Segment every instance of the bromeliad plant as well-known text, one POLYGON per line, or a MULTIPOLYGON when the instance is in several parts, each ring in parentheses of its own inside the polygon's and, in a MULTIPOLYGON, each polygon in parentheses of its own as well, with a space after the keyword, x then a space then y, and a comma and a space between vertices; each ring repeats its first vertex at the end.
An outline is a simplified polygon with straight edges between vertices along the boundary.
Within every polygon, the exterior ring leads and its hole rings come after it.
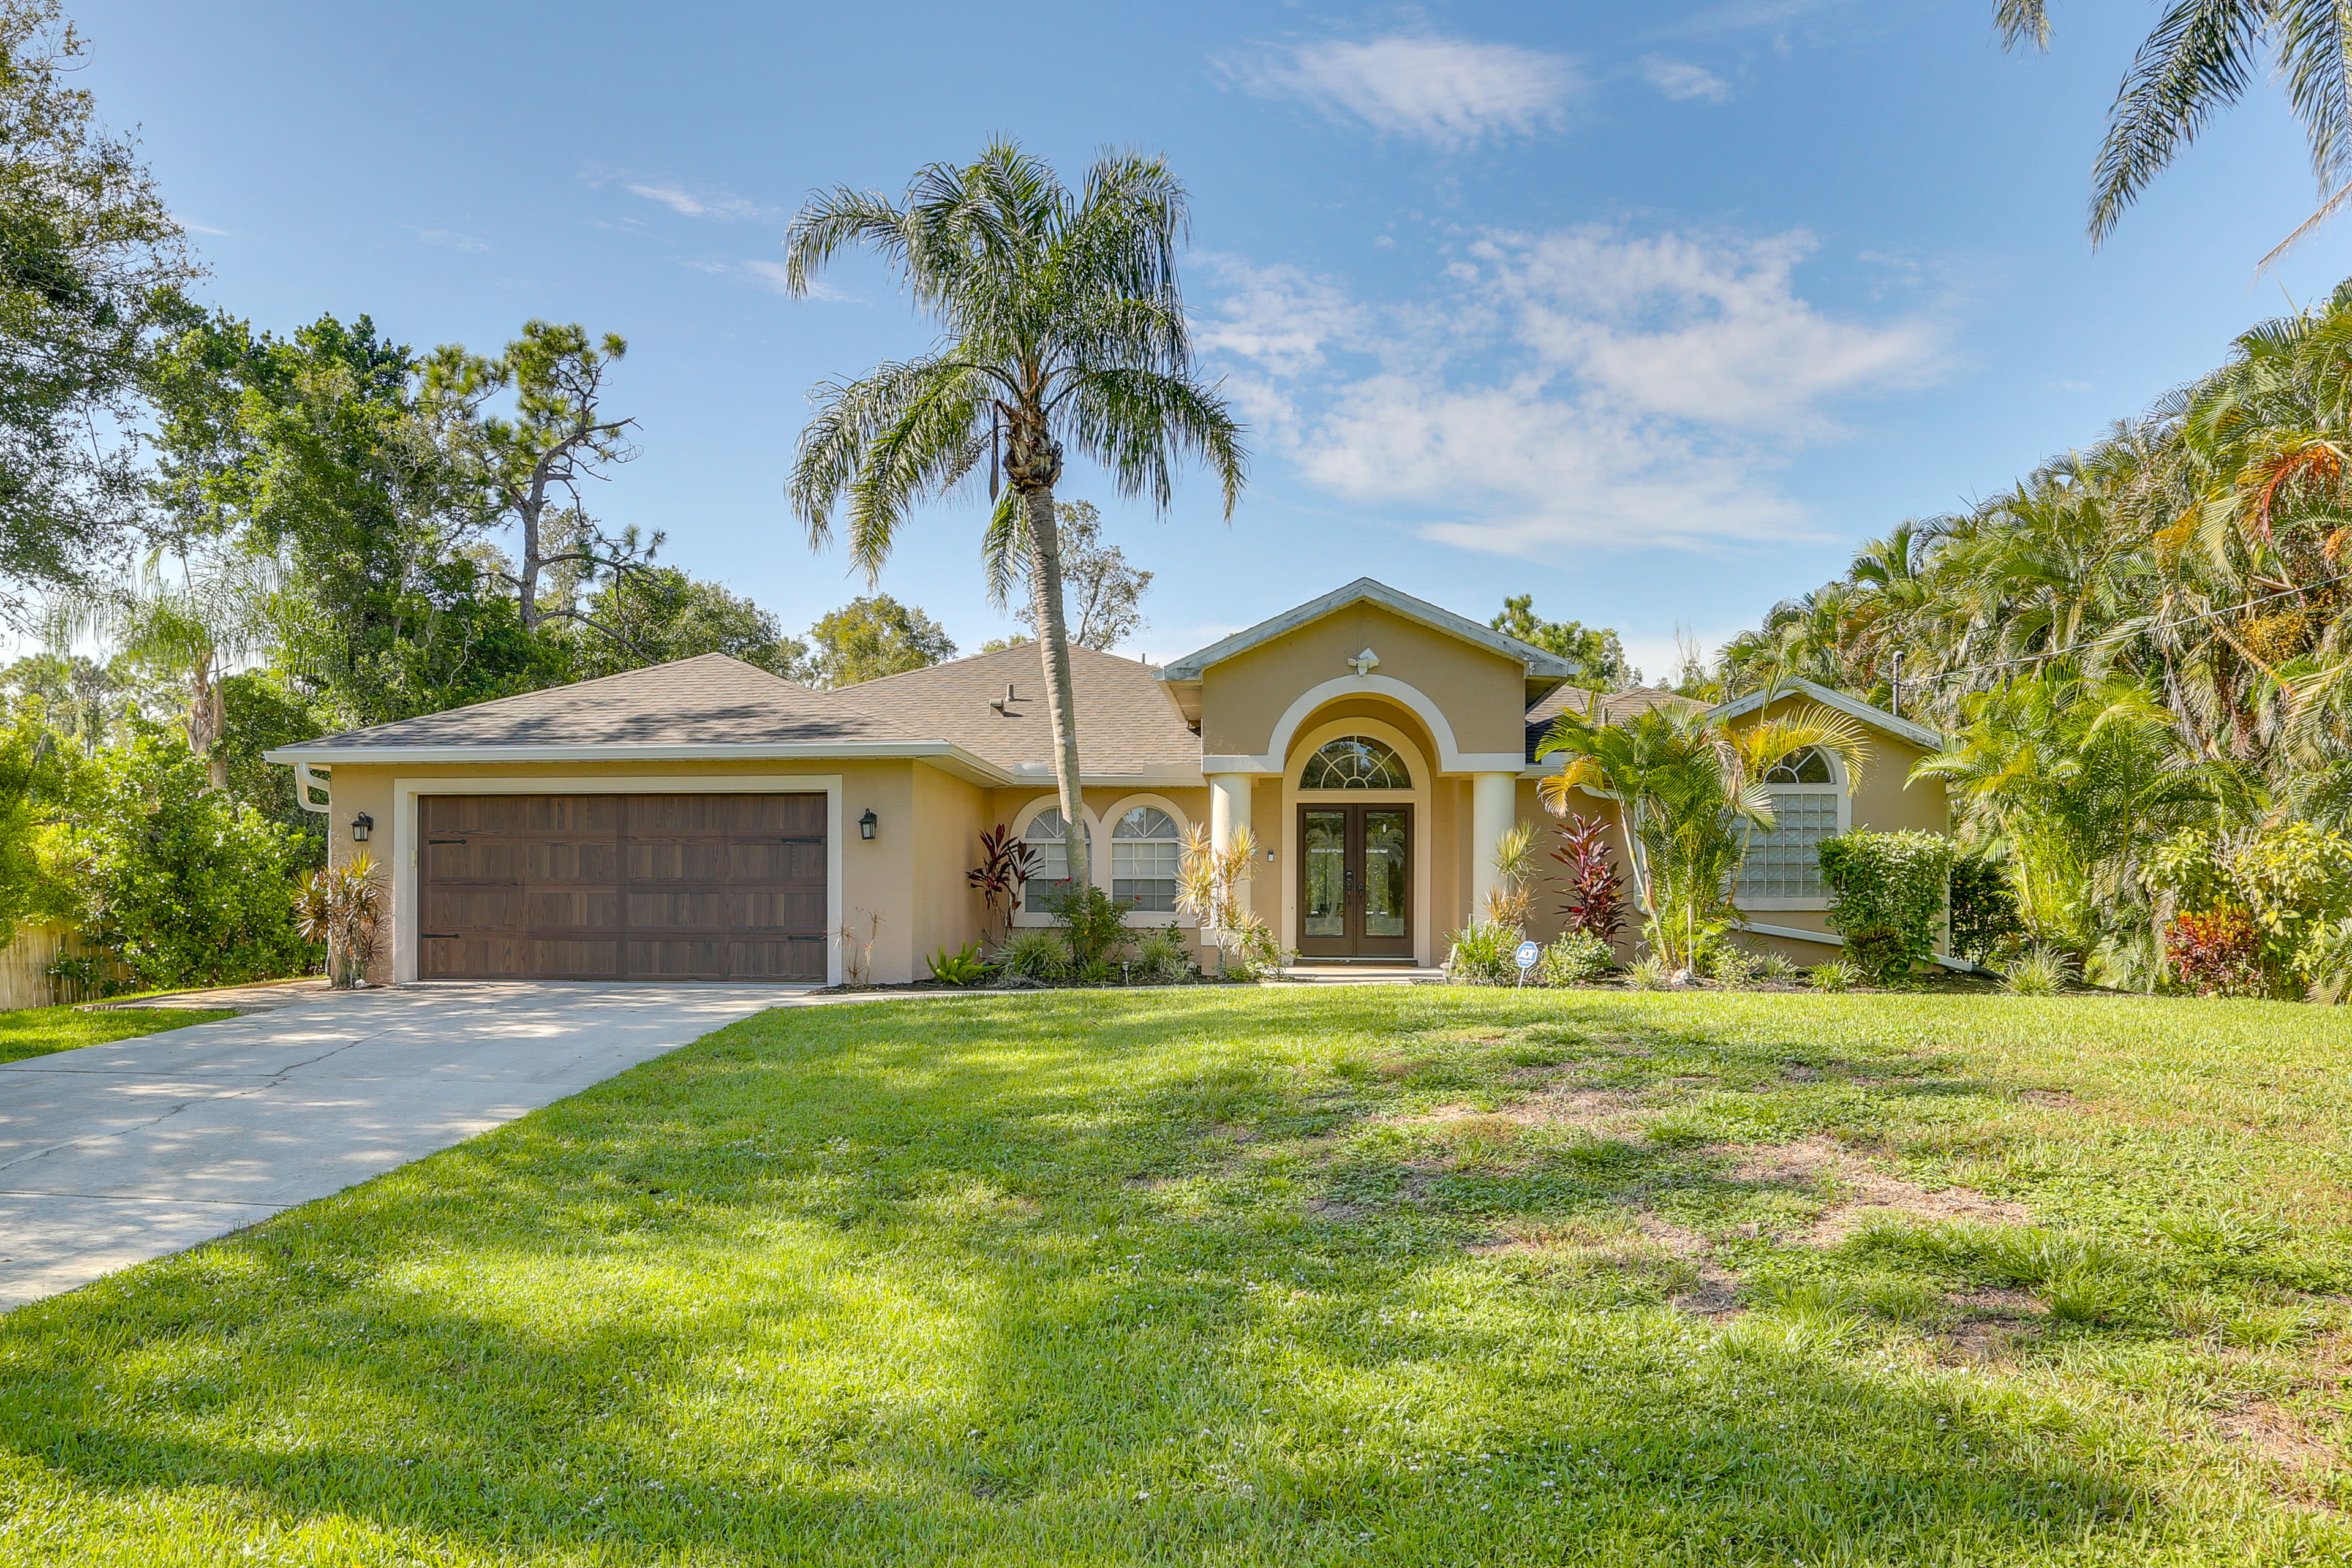
POLYGON ((1864 734, 1853 719, 1814 703, 1736 730, 1696 706, 1652 709, 1622 721, 1598 725, 1574 713, 1563 714, 1538 749, 1538 757, 1562 756, 1560 771, 1538 783, 1539 798, 1556 815, 1568 815, 1571 792, 1580 789, 1616 801, 1632 833, 1637 893, 1647 919, 1643 940, 1672 973, 1691 972, 1735 917, 1730 892, 1745 853, 1748 827, 1774 826, 1772 799, 1762 781, 1773 765, 1809 747, 1832 752, 1844 763, 1849 790, 1859 785, 1865 754, 1864 734))

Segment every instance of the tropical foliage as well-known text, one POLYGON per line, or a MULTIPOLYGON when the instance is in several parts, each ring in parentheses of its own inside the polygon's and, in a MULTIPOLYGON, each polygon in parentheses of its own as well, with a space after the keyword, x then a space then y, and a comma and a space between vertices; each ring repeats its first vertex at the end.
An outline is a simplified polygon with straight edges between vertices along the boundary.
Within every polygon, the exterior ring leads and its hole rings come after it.
POLYGON ((1774 765, 1809 747, 1833 753, 1844 763, 1849 787, 1859 786, 1866 751, 1863 731, 1853 719, 1823 706, 1809 704, 1736 727, 1692 704, 1651 709, 1617 723, 1596 724, 1573 713, 1562 714, 1539 745, 1538 757, 1561 756, 1560 771, 1539 781, 1538 796, 1556 816, 1570 813, 1577 791, 1614 800, 1633 834, 1636 897, 1647 920, 1643 937, 1652 952, 1675 971, 1695 970, 1734 918, 1730 890, 1746 852, 1747 827, 1772 827, 1775 809, 1762 779, 1774 765))
POLYGON ((1820 872, 1829 896, 1828 926, 1843 936, 1847 956, 1870 980, 1882 983, 1911 978, 1936 952, 1953 854, 1952 840, 1940 833, 1855 831, 1827 839, 1820 846, 1820 872))

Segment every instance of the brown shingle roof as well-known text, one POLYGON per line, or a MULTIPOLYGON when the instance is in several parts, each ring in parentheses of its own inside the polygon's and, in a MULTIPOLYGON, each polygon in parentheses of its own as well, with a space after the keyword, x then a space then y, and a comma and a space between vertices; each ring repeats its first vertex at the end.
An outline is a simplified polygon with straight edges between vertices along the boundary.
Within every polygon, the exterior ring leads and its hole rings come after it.
POLYGON ((728 656, 715 653, 322 738, 299 748, 362 749, 458 746, 713 746, 889 741, 916 738, 896 724, 878 721, 831 694, 812 690, 728 656))
MULTIPOLYGON (((844 688, 834 694, 898 731, 947 741, 1012 772, 1052 768, 1053 752, 1041 647, 1032 642, 1013 647, 844 688), (1003 698, 1010 684, 1017 698, 1001 712, 991 705, 1003 698)), ((1092 774, 1128 774, 1171 769, 1198 769, 1202 761, 1201 743, 1167 694, 1152 666, 1075 645, 1070 650, 1082 773, 1092 774)))
POLYGON ((1534 763, 1537 748, 1561 712, 1572 711, 1589 721, 1603 724, 1616 723, 1643 711, 1682 704, 1702 708, 1706 705, 1665 688, 1633 687, 1615 693, 1602 694, 1574 687, 1561 687, 1530 708, 1527 713, 1527 756, 1534 763))

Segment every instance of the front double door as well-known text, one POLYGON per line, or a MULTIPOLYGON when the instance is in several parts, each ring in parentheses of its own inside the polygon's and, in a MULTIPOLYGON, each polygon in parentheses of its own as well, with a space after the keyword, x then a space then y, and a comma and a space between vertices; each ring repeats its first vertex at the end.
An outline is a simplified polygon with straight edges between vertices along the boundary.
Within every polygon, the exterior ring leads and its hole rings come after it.
POLYGON ((1414 944, 1412 924, 1411 805, 1316 805, 1298 807, 1298 842, 1301 847, 1298 951, 1303 958, 1412 961, 1414 944))

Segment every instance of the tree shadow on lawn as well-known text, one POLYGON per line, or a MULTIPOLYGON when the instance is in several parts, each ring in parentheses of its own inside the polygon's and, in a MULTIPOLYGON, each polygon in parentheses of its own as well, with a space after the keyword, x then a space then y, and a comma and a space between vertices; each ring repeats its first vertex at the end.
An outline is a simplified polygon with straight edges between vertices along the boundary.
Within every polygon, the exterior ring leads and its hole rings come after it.
MULTIPOLYGON (((1799 1346, 1725 1335, 1654 1306, 1586 1311, 1462 1254, 1467 1217, 1444 1209, 1334 1226, 1309 1217, 1312 1174, 1234 1171, 1236 1146, 1358 1131, 1398 1098, 1340 1075, 1311 1030, 1266 1045, 1222 997, 1143 1003, 888 1005, 767 1015, 457 1149, 251 1230, 0 1321, 5 1445, 77 1494, 92 1532, 184 1530, 236 1502, 287 1531, 331 1515, 488 1558, 608 1546, 847 1562, 1117 1560, 1517 1562, 1606 1540, 1629 1562, 1668 1549, 1709 1560, 1958 1552, 2012 1558, 2055 1542, 2207 1537, 2217 1552, 2244 1523, 2178 1510, 2056 1405, 2025 1416, 1959 1379, 1904 1375, 1799 1346)), ((1427 1008, 1387 1007, 1338 1051, 1381 1048, 1433 1024, 1427 1008)), ((1673 1151, 1627 1145, 1611 1183, 1671 1174, 1673 1151)), ((1325 1004, 1296 1021, 1345 1036, 1365 1013, 1325 1004)), ((1486 1215, 1514 1200, 1480 1190, 1467 1207, 1486 1215)))

